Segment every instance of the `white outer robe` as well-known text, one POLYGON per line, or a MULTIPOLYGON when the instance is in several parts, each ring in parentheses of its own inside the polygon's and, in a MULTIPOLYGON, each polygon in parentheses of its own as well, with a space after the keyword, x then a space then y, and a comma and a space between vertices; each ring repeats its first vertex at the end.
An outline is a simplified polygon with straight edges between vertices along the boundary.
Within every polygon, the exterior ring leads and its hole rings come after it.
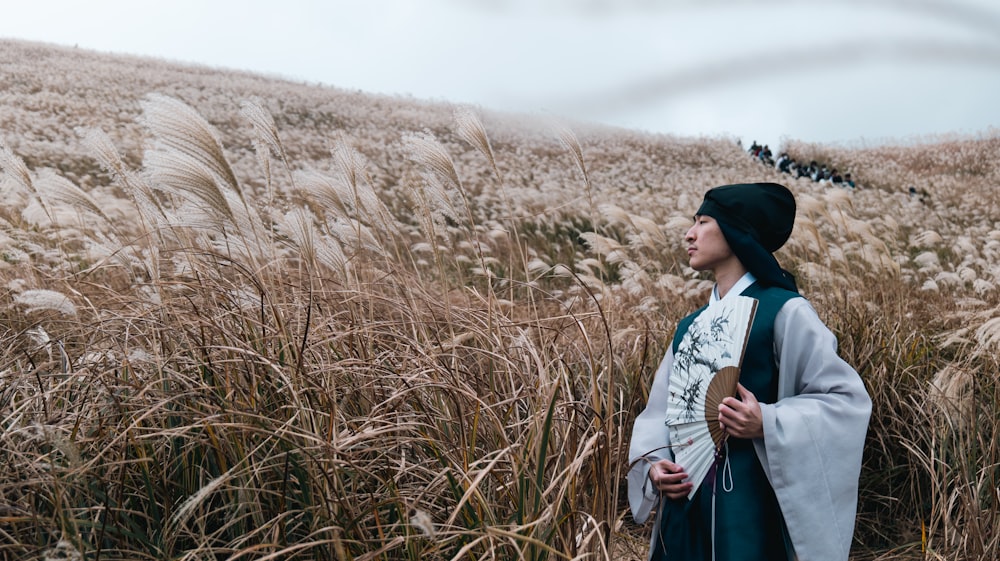
MULTIPOLYGON (((778 401, 772 404, 761 403, 764 437, 754 440, 755 449, 777 498, 798 561, 847 561, 853 538, 862 455, 871 409, 871 400, 858 373, 837 355, 837 341, 806 299, 797 297, 785 303, 776 316, 774 330, 774 356, 779 368, 778 401)), ((665 355, 655 375, 646 408, 635 420, 629 452, 628 496, 636 523, 644 523, 659 501, 659 494, 648 481, 648 465, 660 459, 670 459, 668 433, 664 425, 668 381, 673 363, 672 346, 665 355)), ((653 530, 654 543, 658 532, 653 530)))

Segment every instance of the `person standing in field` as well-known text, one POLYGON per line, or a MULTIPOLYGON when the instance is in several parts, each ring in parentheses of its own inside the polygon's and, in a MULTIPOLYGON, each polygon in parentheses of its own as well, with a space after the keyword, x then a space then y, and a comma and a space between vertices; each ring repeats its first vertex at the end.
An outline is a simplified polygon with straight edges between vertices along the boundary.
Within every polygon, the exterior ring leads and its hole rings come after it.
POLYGON ((836 354, 837 339, 819 318, 810 303, 798 294, 793 277, 781 268, 773 255, 788 239, 794 223, 795 201, 791 191, 775 182, 719 186, 708 191, 685 238, 691 268, 713 273, 715 282, 709 304, 682 320, 654 377, 646 407, 634 422, 629 454, 628 494, 634 520, 643 524, 656 509, 649 559, 677 561, 847 560, 853 538, 862 454, 872 403, 859 374, 836 354), (707 308, 735 294, 757 299, 756 312, 750 330, 735 397, 726 397, 719 406, 719 422, 726 437, 711 474, 695 489, 683 466, 675 463, 666 422, 669 385, 678 346, 695 317, 707 308))

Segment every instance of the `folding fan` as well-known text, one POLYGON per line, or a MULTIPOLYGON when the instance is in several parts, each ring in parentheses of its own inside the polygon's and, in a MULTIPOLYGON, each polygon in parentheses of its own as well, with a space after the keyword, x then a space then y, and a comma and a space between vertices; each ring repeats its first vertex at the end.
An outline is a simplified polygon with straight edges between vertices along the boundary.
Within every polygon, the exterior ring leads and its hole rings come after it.
POLYGON ((694 484, 688 499, 693 496, 709 472, 724 441, 724 435, 718 421, 718 406, 725 397, 735 395, 747 341, 757 306, 757 299, 735 295, 712 304, 695 318, 679 344, 669 382, 669 391, 665 423, 668 429, 675 462, 683 467, 694 484))

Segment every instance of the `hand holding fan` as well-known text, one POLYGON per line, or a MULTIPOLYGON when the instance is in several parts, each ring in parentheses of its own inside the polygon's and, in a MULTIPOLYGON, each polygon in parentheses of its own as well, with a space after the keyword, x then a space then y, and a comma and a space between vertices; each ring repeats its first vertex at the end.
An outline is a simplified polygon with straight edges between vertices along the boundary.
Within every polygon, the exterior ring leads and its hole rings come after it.
POLYGON ((668 428, 675 462, 683 467, 694 485, 688 499, 693 496, 710 470, 724 439, 724 435, 718 421, 718 406, 725 397, 735 395, 747 341, 757 306, 757 299, 743 296, 731 296, 712 304, 694 319, 679 344, 669 382, 669 393, 665 423, 668 428))

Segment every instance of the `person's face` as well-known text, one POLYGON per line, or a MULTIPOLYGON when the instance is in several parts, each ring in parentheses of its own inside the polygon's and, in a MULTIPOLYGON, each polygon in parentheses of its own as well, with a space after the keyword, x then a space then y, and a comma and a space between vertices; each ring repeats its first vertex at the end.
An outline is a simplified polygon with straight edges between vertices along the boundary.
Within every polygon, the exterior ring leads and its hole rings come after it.
POLYGON ((690 267, 698 271, 704 271, 708 270, 715 271, 721 267, 737 259, 727 242, 715 218, 703 215, 696 215, 693 224, 685 234, 690 267))

